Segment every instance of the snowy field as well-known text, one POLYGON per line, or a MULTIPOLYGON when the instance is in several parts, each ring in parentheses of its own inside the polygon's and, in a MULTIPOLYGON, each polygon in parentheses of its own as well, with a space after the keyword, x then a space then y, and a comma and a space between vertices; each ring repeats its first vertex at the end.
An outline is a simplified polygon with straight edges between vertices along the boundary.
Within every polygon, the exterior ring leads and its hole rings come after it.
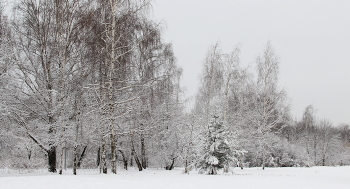
POLYGON ((43 171, 35 171, 31 173, 22 173, 6 170, 0 170, 0 189, 65 189, 69 188, 80 189, 116 189, 183 189, 187 188, 192 189, 234 188, 239 188, 256 189, 260 188, 267 189, 304 189, 308 189, 312 188, 317 189, 350 189, 350 167, 346 167, 323 167, 301 168, 268 168, 264 171, 259 168, 234 169, 232 174, 222 174, 220 171, 218 175, 202 175, 193 170, 190 174, 182 174, 183 169, 177 169, 170 171, 153 169, 149 169, 139 172, 133 168, 130 171, 120 170, 117 175, 109 174, 105 175, 99 174, 97 170, 80 170, 80 174, 75 176, 71 174, 71 170, 66 172, 62 175, 47 173, 43 171))

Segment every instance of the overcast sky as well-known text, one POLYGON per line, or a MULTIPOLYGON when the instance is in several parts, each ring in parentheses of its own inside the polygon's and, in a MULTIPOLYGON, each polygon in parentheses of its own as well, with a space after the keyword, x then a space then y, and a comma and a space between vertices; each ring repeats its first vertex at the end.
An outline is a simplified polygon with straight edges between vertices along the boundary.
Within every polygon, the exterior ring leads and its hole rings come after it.
POLYGON ((164 32, 164 41, 173 43, 174 52, 180 65, 184 70, 183 75, 182 86, 187 88, 186 97, 193 96, 197 92, 199 74, 202 69, 202 65, 207 49, 218 41, 224 53, 229 53, 238 42, 242 45, 241 61, 244 66, 250 65, 254 70, 254 61, 256 56, 262 53, 269 39, 281 61, 280 70, 279 85, 285 88, 291 101, 293 117, 300 119, 306 106, 312 103, 317 111, 317 117, 330 119, 335 126, 341 123, 350 123, 350 1, 344 0, 295 0, 291 1, 275 0, 170 0, 155 0, 153 7, 155 20, 167 22, 164 32))

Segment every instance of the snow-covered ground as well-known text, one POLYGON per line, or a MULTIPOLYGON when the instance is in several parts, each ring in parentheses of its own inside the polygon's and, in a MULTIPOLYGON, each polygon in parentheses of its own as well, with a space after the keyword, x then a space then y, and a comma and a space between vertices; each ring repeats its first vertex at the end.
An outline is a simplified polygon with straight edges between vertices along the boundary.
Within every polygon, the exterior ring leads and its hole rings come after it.
POLYGON ((219 175, 202 175, 193 170, 190 174, 182 174, 183 169, 177 169, 170 171, 153 169, 149 169, 139 172, 133 168, 130 171, 120 170, 117 175, 109 174, 105 175, 99 174, 97 170, 80 170, 76 176, 72 175, 70 171, 65 171, 63 175, 44 173, 40 171, 24 174, 4 170, 0 170, 0 189, 64 189, 68 188, 81 189, 116 189, 170 189, 174 188, 179 189, 192 188, 190 189, 236 188, 259 189, 257 188, 270 189, 304 189, 308 189, 312 188, 319 189, 350 189, 350 166, 343 167, 323 167, 301 168, 267 168, 265 171, 260 168, 247 168, 243 170, 235 168, 232 174, 223 174, 219 171, 219 175))

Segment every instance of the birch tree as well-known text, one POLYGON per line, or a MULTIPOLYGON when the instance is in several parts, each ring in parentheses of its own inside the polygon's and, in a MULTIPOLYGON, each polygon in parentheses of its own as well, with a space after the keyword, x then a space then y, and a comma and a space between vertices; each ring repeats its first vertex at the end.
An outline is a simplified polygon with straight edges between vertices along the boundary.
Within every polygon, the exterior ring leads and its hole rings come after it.
POLYGON ((210 117, 213 110, 212 102, 214 97, 219 95, 221 93, 221 89, 223 81, 222 60, 222 54, 218 44, 213 45, 215 46, 210 47, 205 58, 204 63, 203 70, 201 76, 201 85, 199 89, 199 93, 197 97, 196 108, 199 112, 202 108, 204 112, 204 120, 203 124, 208 126, 210 122, 210 117))
POLYGON ((24 121, 21 121, 22 125, 27 127, 29 137, 41 147, 48 155, 49 172, 56 172, 56 149, 57 145, 55 139, 57 131, 55 113, 55 98, 57 89, 54 88, 54 58, 56 53, 50 44, 54 44, 54 37, 52 36, 54 29, 53 23, 54 18, 52 2, 47 2, 24 1, 19 5, 19 9, 23 15, 24 22, 18 24, 16 28, 18 35, 19 47, 17 57, 19 70, 22 72, 23 80, 27 87, 23 91, 25 94, 28 89, 33 95, 33 99, 38 99, 37 102, 40 108, 34 108, 38 110, 32 112, 41 115, 48 132, 48 142, 47 146, 37 139, 27 126, 29 124, 24 121), (44 112, 37 112, 41 110, 44 112))
MULTIPOLYGON (((101 106, 102 114, 100 127, 102 132, 102 153, 105 154, 105 141, 108 135, 111 142, 112 164, 112 172, 115 173, 116 135, 120 136, 117 140, 125 140, 126 135, 130 135, 130 139, 131 151, 140 170, 146 167, 146 140, 147 132, 152 126, 152 120, 157 120, 152 113, 152 109, 156 109, 157 105, 164 103, 164 95, 160 95, 168 92, 167 87, 171 88, 173 75, 177 70, 172 52, 171 45, 163 44, 160 37, 160 31, 157 25, 147 18, 144 17, 147 11, 149 5, 149 1, 109 1, 109 3, 101 3, 104 14, 103 22, 105 30, 102 36, 104 47, 105 59, 101 66, 100 78, 101 106), (141 156, 137 156, 137 148, 139 145, 134 141, 140 139, 141 156), (128 119, 133 123, 128 126, 125 123, 128 119), (122 123, 125 127, 119 127, 122 123), (115 131, 118 124, 118 132, 115 131)), ((103 154, 102 157, 102 172, 106 173, 106 159, 103 154)))
POLYGON ((257 68, 258 72, 257 91, 257 97, 256 101, 257 105, 257 117, 256 122, 258 127, 257 130, 257 138, 259 142, 259 146, 262 157, 262 168, 265 169, 265 165, 268 154, 270 150, 269 140, 272 136, 273 132, 277 132, 281 127, 282 114, 284 110, 284 104, 285 96, 284 91, 280 91, 277 84, 278 80, 279 66, 279 57, 275 53, 269 41, 266 47, 262 56, 258 56, 256 59, 257 68))
MULTIPOLYGON (((20 78, 23 83, 23 88, 22 93, 34 102, 29 105, 21 102, 28 114, 36 116, 21 116, 14 112, 15 117, 21 118, 20 124, 27 130, 28 136, 44 150, 48 155, 49 172, 56 172, 56 151, 58 146, 63 146, 64 140, 65 130, 67 122, 67 110, 69 96, 74 88, 79 86, 73 86, 71 81, 75 79, 77 69, 82 68, 77 65, 79 62, 81 44, 79 40, 81 35, 80 31, 82 24, 79 14, 83 12, 85 7, 83 1, 77 0, 43 1, 23 0, 18 6, 17 18, 14 26, 16 30, 17 40, 16 60, 20 78), (32 118, 41 123, 43 128, 46 128, 48 139, 36 137, 32 118)), ((61 163, 62 165, 63 152, 61 152, 61 163)), ((61 166, 60 172, 63 170, 61 166)))
POLYGON ((223 91, 224 97, 223 116, 224 124, 228 125, 227 124, 227 117, 229 106, 229 91, 232 80, 237 79, 238 79, 241 69, 240 71, 240 60, 239 56, 240 52, 240 47, 241 46, 237 45, 230 54, 227 54, 224 63, 224 93, 223 91))
MULTIPOLYGON (((143 27, 138 17, 141 13, 141 11, 145 11, 150 2, 146 1, 115 1, 113 0, 109 2, 109 12, 106 25, 106 36, 105 41, 109 64, 106 81, 104 85, 104 90, 107 90, 108 94, 107 100, 108 104, 108 128, 111 142, 112 164, 112 172, 116 174, 116 160, 115 125, 114 120, 115 112, 115 108, 119 107, 118 112, 123 115, 128 110, 120 106, 131 100, 138 98, 139 91, 130 96, 130 90, 136 83, 131 80, 133 78, 126 75, 128 69, 132 68, 133 62, 125 62, 132 59, 128 58, 133 51, 138 42, 134 35, 137 35, 139 30, 136 28, 139 26, 143 27), (115 92, 122 95, 115 96, 115 92)), ((140 85, 144 84, 144 81, 140 80, 140 85)))

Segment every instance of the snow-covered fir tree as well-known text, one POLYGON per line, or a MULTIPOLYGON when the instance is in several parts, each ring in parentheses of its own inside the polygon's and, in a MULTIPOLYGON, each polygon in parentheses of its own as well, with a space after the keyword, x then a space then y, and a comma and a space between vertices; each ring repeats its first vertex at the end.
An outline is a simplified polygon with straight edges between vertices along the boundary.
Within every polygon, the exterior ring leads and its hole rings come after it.
POLYGON ((199 164, 200 169, 199 173, 203 173, 215 175, 219 169, 224 169, 224 172, 227 172, 229 169, 229 163, 234 160, 233 152, 232 151, 227 140, 227 132, 222 121, 219 121, 219 116, 214 116, 209 125, 208 130, 207 137, 205 141, 204 148, 204 154, 199 164))

